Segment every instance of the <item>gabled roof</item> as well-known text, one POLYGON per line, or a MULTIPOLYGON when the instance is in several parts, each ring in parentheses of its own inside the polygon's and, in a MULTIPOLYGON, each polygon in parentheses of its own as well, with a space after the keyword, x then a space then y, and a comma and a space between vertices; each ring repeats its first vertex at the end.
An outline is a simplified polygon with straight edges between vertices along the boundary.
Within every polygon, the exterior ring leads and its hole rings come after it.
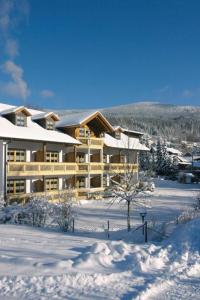
POLYGON ((50 117, 55 121, 59 121, 60 119, 58 115, 53 112, 41 112, 43 113, 35 114, 33 115, 31 119, 33 120, 37 120, 44 119, 50 117))
POLYGON ((80 142, 68 135, 54 130, 49 130, 45 129, 39 125, 35 122, 29 117, 27 119, 27 126, 23 127, 17 126, 5 118, 4 115, 24 110, 29 113, 30 117, 33 113, 35 115, 43 114, 47 114, 40 111, 30 109, 30 110, 23 106, 18 107, 0 103, 0 128, 3 128, 0 131, 0 138, 7 139, 13 139, 35 141, 49 142, 53 143, 72 144, 81 144, 80 142))
POLYGON ((124 128, 120 126, 113 126, 114 130, 116 131, 120 131, 126 133, 140 136, 144 135, 144 133, 133 130, 132 130, 125 128, 124 128))
POLYGON ((1 138, 10 139, 14 139, 35 141, 50 142, 54 143, 71 144, 81 144, 80 142, 68 135, 57 131, 49 130, 45 129, 37 124, 38 123, 34 122, 30 119, 27 120, 27 127, 23 127, 17 126, 15 125, 5 118, 0 116, 0 128, 4 128, 0 132, 0 140, 1 138))
POLYGON ((182 155, 182 152, 176 149, 171 147, 167 147, 167 152, 178 155, 182 155))
POLYGON ((73 127, 78 126, 82 126, 86 124, 92 120, 96 118, 100 118, 105 125, 108 129, 108 130, 113 132, 114 130, 113 126, 112 126, 106 118, 98 111, 89 111, 91 112, 74 113, 67 116, 63 118, 58 122, 57 121, 56 127, 58 128, 73 127))
POLYGON ((26 107, 22 106, 17 107, 16 105, 16 107, 12 107, 5 110, 1 111, 1 115, 7 115, 12 113, 23 112, 21 111, 26 112, 24 113, 28 116, 31 116, 32 115, 28 109, 26 107))
POLYGON ((138 138, 133 138, 128 136, 123 133, 121 133, 121 138, 119 139, 117 139, 106 133, 104 139, 104 143, 107 147, 123 149, 127 149, 145 151, 149 151, 149 148, 148 148, 144 145, 140 143, 138 138))

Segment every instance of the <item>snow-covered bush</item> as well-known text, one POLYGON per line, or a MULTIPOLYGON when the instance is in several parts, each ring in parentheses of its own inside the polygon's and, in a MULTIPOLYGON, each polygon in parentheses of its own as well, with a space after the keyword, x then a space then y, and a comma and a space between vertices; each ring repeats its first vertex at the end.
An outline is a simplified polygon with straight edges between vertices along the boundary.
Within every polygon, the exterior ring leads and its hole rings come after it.
POLYGON ((33 226, 42 227, 46 225, 46 223, 51 215, 52 207, 52 206, 46 197, 34 197, 30 199, 30 200, 24 207, 23 211, 19 214, 18 218, 20 223, 25 223, 33 226))
POLYGON ((72 206, 73 198, 73 194, 69 188, 68 192, 63 195, 58 203, 53 206, 53 218, 54 222, 58 224, 61 230, 66 232, 67 231, 71 230, 73 226, 73 215, 72 206))
POLYGON ((13 203, 9 205, 2 207, 0 213, 0 223, 6 223, 8 222, 18 224, 26 224, 34 226, 39 226, 37 227, 45 226, 48 219, 51 216, 52 206, 48 200, 44 197, 32 197, 25 205, 16 203, 13 203))
POLYGON ((177 217, 177 223, 181 223, 182 224, 186 223, 191 220, 200 216, 200 212, 199 210, 191 209, 186 211, 185 211, 177 217))

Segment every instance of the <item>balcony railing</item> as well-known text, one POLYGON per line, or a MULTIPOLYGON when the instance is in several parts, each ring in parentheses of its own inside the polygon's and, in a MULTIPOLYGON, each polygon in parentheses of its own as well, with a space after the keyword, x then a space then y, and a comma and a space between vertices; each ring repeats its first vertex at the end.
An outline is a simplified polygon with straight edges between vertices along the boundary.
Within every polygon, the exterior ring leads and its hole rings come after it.
POLYGON ((108 164, 104 164, 104 172, 111 173, 117 173, 115 174, 122 173, 131 173, 131 172, 133 173, 138 171, 138 164, 119 163, 106 163, 108 164))
POLYGON ((7 165, 7 176, 26 176, 55 175, 63 175, 72 174, 72 175, 77 173, 77 164, 75 163, 55 163, 35 162, 8 162, 7 165))
POLYGON ((103 146, 104 143, 102 138, 84 138, 80 137, 79 139, 78 137, 79 141, 83 144, 82 145, 78 146, 82 148, 87 147, 100 149, 104 147, 103 146))
POLYGON ((138 170, 138 164, 110 163, 79 163, 57 163, 35 162, 7 162, 7 176, 13 177, 18 176, 24 177, 33 176, 48 176, 52 175, 56 176, 61 175, 87 175, 88 173, 95 174, 112 173, 137 172, 138 170))

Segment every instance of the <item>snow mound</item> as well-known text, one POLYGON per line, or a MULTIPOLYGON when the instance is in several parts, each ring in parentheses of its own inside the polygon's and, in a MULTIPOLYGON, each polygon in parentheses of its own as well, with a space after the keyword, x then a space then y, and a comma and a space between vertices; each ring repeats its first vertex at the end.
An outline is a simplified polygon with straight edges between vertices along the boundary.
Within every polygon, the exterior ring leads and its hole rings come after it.
POLYGON ((78 257, 74 260, 74 262, 73 266, 79 269, 94 269, 94 267, 101 267, 105 268, 109 267, 113 267, 116 263, 126 261, 127 256, 129 256, 130 250, 130 246, 125 243, 120 241, 121 242, 97 242, 95 243, 90 247, 87 249, 89 250, 84 253, 83 253, 78 257))

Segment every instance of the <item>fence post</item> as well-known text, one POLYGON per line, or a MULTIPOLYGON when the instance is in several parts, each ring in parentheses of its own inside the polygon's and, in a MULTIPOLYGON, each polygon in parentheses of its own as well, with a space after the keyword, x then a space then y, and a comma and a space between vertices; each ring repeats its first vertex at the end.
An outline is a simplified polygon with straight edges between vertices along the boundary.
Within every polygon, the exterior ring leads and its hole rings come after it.
POLYGON ((72 231, 74 234, 75 228, 75 222, 73 217, 72 224, 72 231))
POLYGON ((148 230, 147 225, 147 221, 144 222, 144 227, 145 239, 145 243, 149 242, 148 241, 148 237, 147 228, 148 230))
POLYGON ((110 234, 109 231, 110 227, 110 223, 108 219, 107 224, 107 234, 108 240, 110 238, 110 234))

